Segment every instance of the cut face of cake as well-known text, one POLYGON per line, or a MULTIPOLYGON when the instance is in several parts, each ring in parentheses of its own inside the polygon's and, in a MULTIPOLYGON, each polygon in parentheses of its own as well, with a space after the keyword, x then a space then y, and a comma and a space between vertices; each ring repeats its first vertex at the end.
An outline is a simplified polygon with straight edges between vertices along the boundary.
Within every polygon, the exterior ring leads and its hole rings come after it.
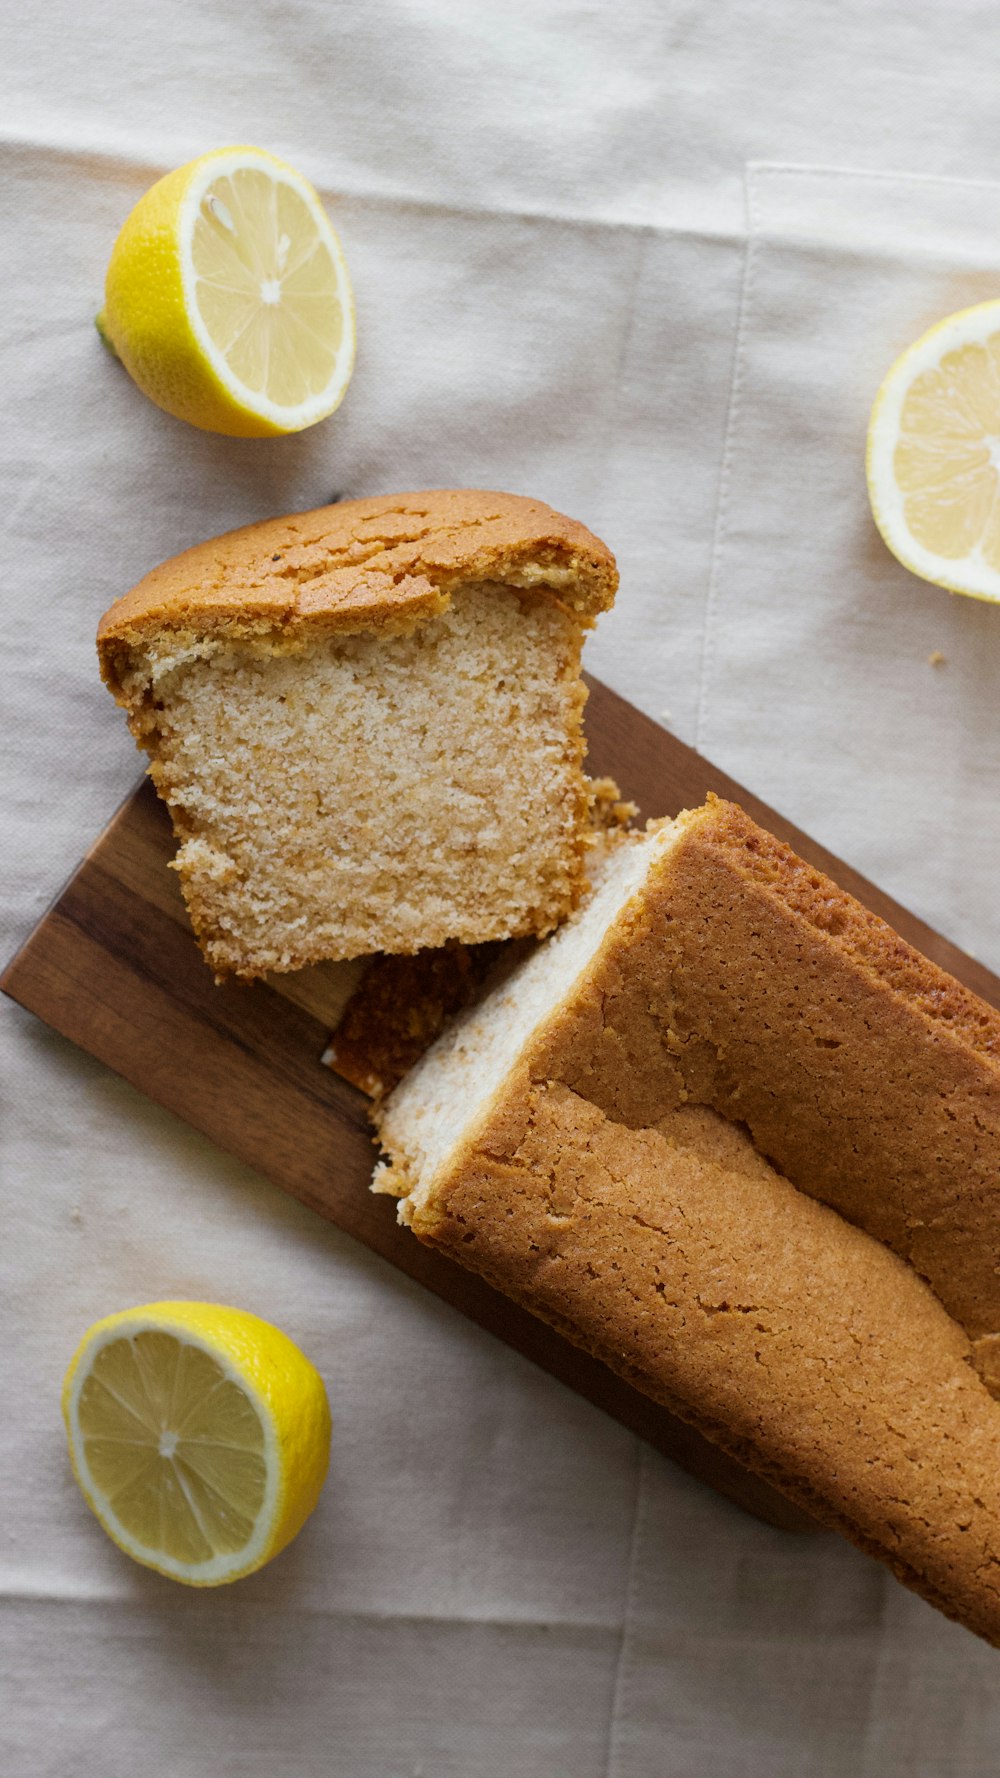
POLYGON ((594 893, 572 919, 447 1031, 383 1104, 378 1120, 387 1158, 374 1183, 401 1198, 401 1216, 421 1238, 474 1269, 890 1566, 907 1584, 990 1640, 1000 1641, 1000 1408, 991 1393, 1000 1316, 1000 1017, 733 806, 716 801, 619 844, 595 873, 594 893))
POLYGON ((170 809, 180 844, 176 861, 195 931, 215 971, 247 976, 376 951, 411 953, 422 947, 548 932, 575 907, 585 887, 591 798, 583 763, 581 649, 584 631, 613 599, 617 579, 611 554, 589 531, 536 502, 471 490, 355 502, 239 531, 167 563, 109 611, 98 634, 102 671, 152 762, 150 774, 170 809))

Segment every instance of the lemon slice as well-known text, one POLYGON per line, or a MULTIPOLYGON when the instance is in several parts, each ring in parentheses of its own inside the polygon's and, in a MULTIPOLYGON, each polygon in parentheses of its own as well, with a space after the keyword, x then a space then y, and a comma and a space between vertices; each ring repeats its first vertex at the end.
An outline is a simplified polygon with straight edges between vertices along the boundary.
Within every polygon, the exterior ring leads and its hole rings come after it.
POLYGON ((181 1582, 206 1586, 230 1582, 263 1566, 295 1536, 316 1504, 329 1462, 330 1416, 323 1382, 305 1355, 280 1330, 244 1311, 204 1303, 162 1302, 112 1315, 88 1329, 71 1363, 63 1386, 63 1409, 74 1473, 88 1503, 111 1538, 135 1560, 181 1582))
POLYGON ((991 601, 1000 600, 1000 301, 990 301, 947 317, 909 347, 891 368, 876 397, 868 432, 867 467, 869 495, 875 521, 890 550, 913 572, 952 591, 991 601))
POLYGON ((258 148, 240 147, 211 152, 165 176, 146 193, 127 219, 113 248, 98 327, 141 389, 162 409, 203 429, 238 436, 266 436, 299 431, 330 414, 342 400, 352 373, 355 348, 353 297, 343 251, 313 187, 293 168, 258 148))

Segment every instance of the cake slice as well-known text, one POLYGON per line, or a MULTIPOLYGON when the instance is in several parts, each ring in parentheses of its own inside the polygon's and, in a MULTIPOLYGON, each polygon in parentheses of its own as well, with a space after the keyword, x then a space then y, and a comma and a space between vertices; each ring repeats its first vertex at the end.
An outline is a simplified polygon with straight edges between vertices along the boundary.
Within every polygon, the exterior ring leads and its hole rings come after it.
POLYGON ((904 944, 889 929, 732 806, 715 800, 612 850, 583 909, 476 1008, 459 1019, 386 1101, 379 1116, 385 1161, 375 1185, 401 1197, 401 1216, 421 1238, 473 1268, 888 1565, 911 1587, 988 1639, 1000 1642, 1000 1409, 975 1366, 1000 1330, 997 1224, 1000 1189, 1000 1016, 904 944))
POLYGON ((216 972, 247 977, 375 951, 411 953, 422 947, 548 932, 574 908, 585 889, 591 791, 583 770, 581 647, 585 631, 613 599, 618 579, 610 551, 583 527, 533 500, 465 489, 355 501, 246 528, 188 551, 153 572, 103 617, 97 638, 102 674, 151 760, 150 775, 170 809, 179 843, 176 865, 198 941, 216 972))

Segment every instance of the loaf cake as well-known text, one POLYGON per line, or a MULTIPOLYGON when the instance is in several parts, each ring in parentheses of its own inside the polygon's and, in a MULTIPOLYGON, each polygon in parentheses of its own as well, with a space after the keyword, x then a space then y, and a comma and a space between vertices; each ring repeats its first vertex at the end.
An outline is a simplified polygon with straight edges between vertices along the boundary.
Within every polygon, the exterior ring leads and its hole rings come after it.
POLYGON ((386 1100, 378 1116, 385 1153, 374 1186, 399 1196, 401 1217, 425 1241, 471 1267, 892 1568, 902 1580, 980 1635, 1000 1643, 1000 1405, 989 1391, 1000 1318, 1000 1018, 730 803, 715 801, 650 829, 611 852, 580 912, 451 1027, 386 1100))
POLYGON ((354 501, 246 528, 188 551, 154 571, 105 615, 97 637, 102 674, 151 760, 150 775, 171 812, 179 846, 176 863, 195 932, 216 974, 248 977, 323 960, 548 932, 574 908, 585 889, 591 791, 583 770, 581 650, 584 632, 613 600, 617 578, 613 557, 589 531, 537 501, 467 489, 354 501))

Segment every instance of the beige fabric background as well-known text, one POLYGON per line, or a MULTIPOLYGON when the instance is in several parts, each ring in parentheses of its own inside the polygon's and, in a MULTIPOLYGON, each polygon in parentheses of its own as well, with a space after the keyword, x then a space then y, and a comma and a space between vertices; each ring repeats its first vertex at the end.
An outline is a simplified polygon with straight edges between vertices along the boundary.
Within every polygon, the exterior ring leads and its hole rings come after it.
MULTIPOLYGON (((160 558, 231 524, 344 494, 466 482, 536 493, 588 521, 619 553, 624 590, 589 651, 592 668, 997 969, 1000 612, 922 587, 886 558, 866 516, 861 445, 873 388, 898 348, 937 314, 1000 291, 1000 123, 993 76, 1000 28, 986 5, 809 0, 628 0, 614 8, 581 0, 384 0, 383 5, 215 1, 51 3, 2 15, 4 644, 0 949, 13 950, 137 774, 136 756, 94 670, 92 632, 102 608, 160 558), (362 349, 351 394, 334 422, 289 442, 239 443, 196 435, 147 406, 101 349, 91 326, 111 241, 128 208, 158 173, 211 145, 255 140, 301 164, 330 200, 356 278, 362 349)), ((0 1770, 18 1778, 273 1778, 786 1778, 986 1778, 1000 1763, 1000 1660, 833 1538, 798 1542, 748 1520, 12 1008, 2 1009, 0 1389, 0 1770), (229 1591, 191 1595, 130 1565, 99 1535, 68 1476, 57 1412, 58 1381, 80 1331, 98 1313, 163 1294, 229 1298, 280 1322, 311 1352, 327 1378, 337 1423, 332 1476, 314 1521, 273 1568, 229 1591)))

